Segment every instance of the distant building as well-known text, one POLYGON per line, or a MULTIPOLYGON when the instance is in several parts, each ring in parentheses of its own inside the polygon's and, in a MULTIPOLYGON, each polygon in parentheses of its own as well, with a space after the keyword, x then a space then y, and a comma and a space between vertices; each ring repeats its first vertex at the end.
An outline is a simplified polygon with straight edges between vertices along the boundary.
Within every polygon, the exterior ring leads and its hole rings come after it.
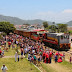
POLYGON ((31 31, 37 29, 43 29, 44 31, 44 26, 43 25, 35 24, 31 25, 25 24, 21 25, 15 25, 15 28, 18 29, 27 30, 31 31))
POLYGON ((68 30, 72 30, 72 26, 70 27, 69 25, 67 28, 68 30))

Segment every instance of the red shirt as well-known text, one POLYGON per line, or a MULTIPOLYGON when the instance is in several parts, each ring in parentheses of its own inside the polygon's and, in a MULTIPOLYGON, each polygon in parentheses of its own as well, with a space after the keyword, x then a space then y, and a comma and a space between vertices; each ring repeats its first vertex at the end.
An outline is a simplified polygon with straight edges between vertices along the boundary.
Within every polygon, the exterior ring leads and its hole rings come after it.
POLYGON ((23 52, 23 48, 21 48, 21 52, 23 52))
POLYGON ((10 41, 13 42, 13 39, 10 41))
POLYGON ((46 54, 46 58, 49 58, 49 56, 50 55, 46 54))
POLYGON ((43 54, 44 57, 46 55, 44 51, 43 54))
POLYGON ((38 48, 40 47, 39 45, 38 48))
POLYGON ((0 51, 0 55, 2 53, 1 49, 0 51))
POLYGON ((49 56, 50 58, 52 55, 52 53, 50 53, 49 56))
POLYGON ((8 42, 9 45, 11 45, 11 42, 8 42))

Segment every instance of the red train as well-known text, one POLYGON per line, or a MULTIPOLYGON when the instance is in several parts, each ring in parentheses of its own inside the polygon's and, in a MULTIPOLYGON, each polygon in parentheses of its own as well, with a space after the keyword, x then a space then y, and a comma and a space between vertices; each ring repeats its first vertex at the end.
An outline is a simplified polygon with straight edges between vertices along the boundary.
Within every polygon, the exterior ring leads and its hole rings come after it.
POLYGON ((69 34, 59 33, 47 33, 41 34, 37 34, 37 32, 33 31, 25 31, 15 30, 15 32, 14 33, 25 36, 26 37, 30 37, 31 39, 44 42, 45 44, 46 45, 55 49, 60 50, 66 50, 70 49, 69 36, 69 34))
POLYGON ((39 40, 39 38, 37 34, 37 32, 33 31, 25 31, 19 30, 15 30, 14 33, 27 37, 31 37, 30 38, 35 40, 39 40))

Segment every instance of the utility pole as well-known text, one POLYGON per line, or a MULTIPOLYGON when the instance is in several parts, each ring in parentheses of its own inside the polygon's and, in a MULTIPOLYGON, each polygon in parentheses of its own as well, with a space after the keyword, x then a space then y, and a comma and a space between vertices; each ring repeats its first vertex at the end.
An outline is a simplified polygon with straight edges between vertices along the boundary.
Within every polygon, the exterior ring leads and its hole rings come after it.
MULTIPOLYGON (((55 22, 53 22, 53 27, 55 30, 55 22)), ((53 33, 55 32, 54 30, 53 33)))

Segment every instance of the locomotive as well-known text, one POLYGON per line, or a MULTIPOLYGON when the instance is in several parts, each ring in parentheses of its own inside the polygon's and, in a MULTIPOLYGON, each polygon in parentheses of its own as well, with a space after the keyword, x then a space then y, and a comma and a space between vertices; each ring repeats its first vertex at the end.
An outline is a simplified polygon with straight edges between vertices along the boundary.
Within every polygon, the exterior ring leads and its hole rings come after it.
POLYGON ((65 33, 45 33, 45 35, 43 37, 43 41, 45 44, 46 45, 55 49, 60 50, 66 50, 70 49, 69 36, 69 34, 65 33))
POLYGON ((15 32, 14 33, 25 36, 26 37, 28 37, 34 40, 38 41, 42 40, 40 41, 45 42, 43 43, 49 47, 59 50, 66 50, 70 49, 69 36, 69 34, 65 33, 49 33, 37 34, 37 32, 35 31, 27 31, 15 30, 15 32))

